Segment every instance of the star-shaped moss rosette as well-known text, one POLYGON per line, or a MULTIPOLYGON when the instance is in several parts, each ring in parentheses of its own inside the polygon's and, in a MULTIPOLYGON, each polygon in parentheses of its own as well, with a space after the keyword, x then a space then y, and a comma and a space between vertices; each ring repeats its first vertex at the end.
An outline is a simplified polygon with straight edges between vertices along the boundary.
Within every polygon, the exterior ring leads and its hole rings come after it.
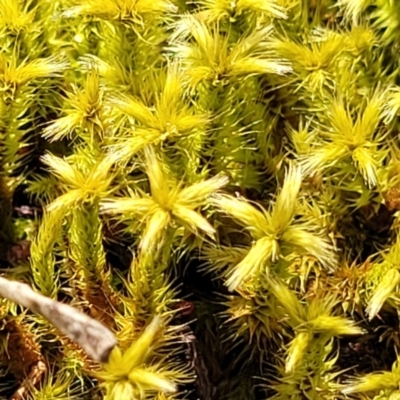
POLYGON ((266 74, 286 75, 292 71, 290 64, 277 56, 271 45, 271 38, 274 30, 272 25, 253 31, 233 45, 228 41, 226 36, 221 35, 218 31, 217 26, 210 25, 190 14, 176 23, 176 30, 172 36, 169 48, 179 58, 186 73, 186 78, 191 87, 196 87, 202 83, 210 82, 215 85, 233 83, 251 76, 266 74), (193 43, 187 40, 193 37, 193 43))
POLYGON ((256 206, 245 200, 225 195, 218 196, 212 202, 223 212, 232 217, 250 233, 253 239, 253 244, 243 259, 237 264, 230 267, 228 271, 228 277, 226 284, 231 291, 235 290, 246 280, 259 274, 268 274, 273 263, 277 262, 279 258, 289 254, 293 251, 312 255, 324 265, 331 268, 334 257, 333 248, 328 238, 319 233, 320 228, 311 221, 296 219, 296 211, 302 177, 301 170, 297 167, 289 167, 283 186, 276 198, 275 204, 268 210, 260 206, 256 206))
POLYGON ((49 153, 42 157, 43 162, 48 166, 56 179, 55 195, 50 204, 47 205, 42 223, 37 236, 31 245, 31 265, 35 282, 44 294, 54 296, 56 292, 55 263, 54 247, 60 238, 63 221, 70 220, 71 224, 68 232, 70 243, 70 255, 82 269, 88 280, 100 278, 96 274, 103 269, 105 262, 105 257, 102 243, 100 239, 102 226, 98 210, 100 199, 108 196, 113 190, 111 183, 115 177, 111 169, 115 161, 112 156, 94 157, 88 157, 84 150, 80 155, 77 151, 74 158, 68 160, 49 153))
POLYGON ((190 185, 186 186, 170 178, 166 173, 153 148, 149 147, 145 149, 146 171, 150 186, 150 194, 139 191, 131 193, 130 197, 112 199, 103 201, 101 207, 103 213, 116 216, 118 221, 130 224, 136 229, 137 223, 145 226, 140 239, 139 247, 141 254, 149 254, 162 243, 168 233, 169 228, 183 227, 188 231, 197 235, 203 232, 211 238, 216 233, 215 229, 197 210, 201 207, 206 205, 209 197, 227 184, 227 178, 219 176, 190 185))
POLYGON ((94 375, 101 381, 101 385, 105 390, 105 400, 134 399, 147 399, 149 395, 155 395, 159 392, 167 393, 173 393, 177 391, 177 383, 187 380, 187 373, 181 368, 177 368, 172 362, 162 358, 157 359, 155 352, 155 348, 157 337, 161 330, 162 321, 160 317, 156 316, 143 332, 130 346, 124 353, 117 346, 112 352, 108 363, 104 364, 102 370, 94 375))
POLYGON ((185 157, 197 160, 200 156, 201 143, 205 140, 204 136, 210 119, 207 114, 198 110, 193 104, 193 99, 187 95, 180 64, 176 62, 158 74, 153 83, 155 87, 151 90, 147 88, 142 90, 141 96, 134 96, 130 94, 114 94, 110 96, 109 103, 113 110, 114 118, 121 127, 118 133, 112 138, 111 151, 118 153, 122 160, 129 160, 148 145, 162 144, 165 152, 179 154, 178 158, 182 163, 185 157))
POLYGON ((269 290, 277 299, 282 309, 276 311, 278 315, 282 313, 287 316, 283 319, 297 334, 287 349, 286 372, 293 372, 301 361, 308 347, 315 336, 324 336, 327 343, 332 337, 346 335, 359 335, 363 334, 363 330, 356 326, 354 322, 339 315, 335 315, 335 309, 340 302, 340 299, 333 296, 316 297, 308 301, 304 304, 297 298, 294 292, 282 282, 273 279, 269 279, 269 290))
POLYGON ((62 109, 62 116, 49 124, 44 130, 42 136, 50 141, 55 141, 67 138, 83 140, 90 146, 100 142, 103 138, 111 123, 109 114, 109 110, 106 106, 104 98, 104 89, 100 83, 98 71, 93 68, 88 71, 82 88, 72 84, 71 90, 66 92, 62 109))
POLYGON ((338 306, 340 302, 339 298, 327 294, 302 301, 298 299, 294 291, 280 281, 273 279, 269 279, 269 290, 279 303, 273 312, 281 322, 293 331, 294 337, 286 347, 284 362, 282 366, 278 364, 278 379, 272 386, 277 392, 276 399, 282 399, 289 395, 302 397, 306 395, 315 399, 327 398, 332 399, 339 395, 341 386, 336 383, 336 377, 342 373, 334 370, 338 357, 333 350, 333 338, 344 336, 358 336, 363 334, 363 330, 351 320, 342 315, 337 315, 338 306))
POLYGON ((325 173, 329 170, 342 180, 347 176, 354 179, 354 175, 359 174, 369 188, 377 185, 379 167, 383 165, 388 152, 385 140, 390 132, 382 123, 385 116, 384 109, 385 91, 377 90, 369 96, 361 98, 356 105, 347 104, 343 98, 336 98, 326 108, 326 112, 321 116, 321 120, 317 125, 316 133, 314 137, 315 143, 307 154, 302 154, 300 158, 305 174, 312 175, 318 172, 325 173))

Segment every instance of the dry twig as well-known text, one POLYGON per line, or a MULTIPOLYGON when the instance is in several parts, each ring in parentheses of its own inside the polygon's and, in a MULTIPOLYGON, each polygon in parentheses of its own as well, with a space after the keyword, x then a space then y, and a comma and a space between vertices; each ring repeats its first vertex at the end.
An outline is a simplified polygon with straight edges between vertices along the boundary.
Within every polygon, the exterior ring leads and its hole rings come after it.
POLYGON ((40 294, 32 290, 28 285, 0 277, 0 295, 43 316, 58 329, 81 347, 95 361, 107 362, 112 349, 116 346, 117 342, 113 333, 102 324, 76 309, 66 304, 55 301, 40 294))

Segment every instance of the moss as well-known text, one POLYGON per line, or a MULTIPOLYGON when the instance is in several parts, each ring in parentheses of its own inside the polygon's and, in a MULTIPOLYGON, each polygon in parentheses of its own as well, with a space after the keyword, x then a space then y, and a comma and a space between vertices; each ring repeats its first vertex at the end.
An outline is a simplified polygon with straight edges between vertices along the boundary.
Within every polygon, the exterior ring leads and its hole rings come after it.
POLYGON ((400 375, 397 357, 379 358, 384 354, 398 354, 399 265, 398 259, 400 167, 399 6, 393 0, 207 0, 186 2, 179 0, 0 0, 0 255, 3 276, 24 282, 48 297, 71 304, 112 329, 119 343, 108 363, 97 363, 44 319, 4 299, 0 304, 0 370, 3 394, 14 399, 103 398, 110 400, 147 399, 336 399, 340 398, 393 399, 399 396, 400 375))

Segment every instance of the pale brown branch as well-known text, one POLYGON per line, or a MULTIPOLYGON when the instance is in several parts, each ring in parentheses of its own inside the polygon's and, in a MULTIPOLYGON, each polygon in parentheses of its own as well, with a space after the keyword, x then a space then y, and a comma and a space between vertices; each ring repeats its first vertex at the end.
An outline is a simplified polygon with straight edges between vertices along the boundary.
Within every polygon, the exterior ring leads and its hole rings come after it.
POLYGON ((19 304, 44 317, 57 328, 83 349, 94 361, 107 362, 112 349, 116 346, 117 342, 113 333, 101 323, 91 318, 77 309, 66 304, 55 301, 34 291, 26 284, 10 280, 0 277, 0 296, 4 297, 19 304))

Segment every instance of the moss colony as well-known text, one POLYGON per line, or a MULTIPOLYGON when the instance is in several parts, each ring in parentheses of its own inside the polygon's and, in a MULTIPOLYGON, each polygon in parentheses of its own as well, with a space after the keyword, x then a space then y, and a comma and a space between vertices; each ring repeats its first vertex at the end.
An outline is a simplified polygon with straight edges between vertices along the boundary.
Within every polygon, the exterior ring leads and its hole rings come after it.
POLYGON ((400 399, 399 319, 400 301, 400 2, 391 0, 101 0, 0 0, 0 224, 1 276, 28 284, 45 296, 76 307, 113 330, 118 342, 107 363, 96 363, 81 348, 42 317, 0 297, 0 398, 17 400, 98 399, 115 400, 256 400, 400 399))

